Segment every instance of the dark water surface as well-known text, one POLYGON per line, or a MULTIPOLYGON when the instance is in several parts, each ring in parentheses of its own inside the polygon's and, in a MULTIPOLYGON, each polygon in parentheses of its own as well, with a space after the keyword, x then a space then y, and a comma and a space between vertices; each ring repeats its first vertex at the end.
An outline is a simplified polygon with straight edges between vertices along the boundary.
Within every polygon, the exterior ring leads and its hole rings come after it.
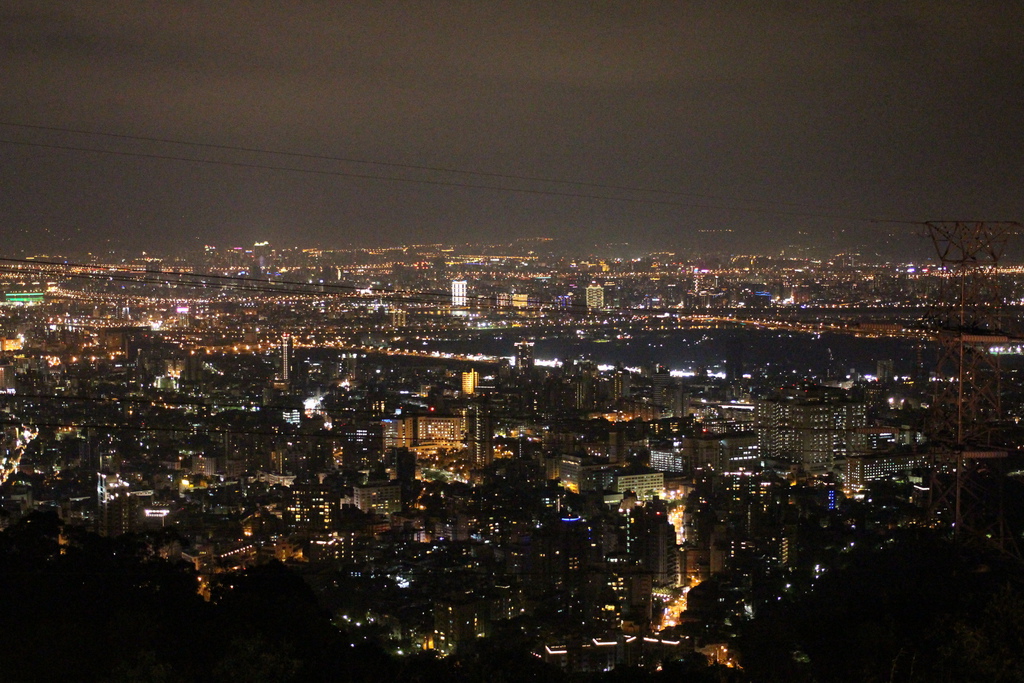
MULTIPOLYGON (((905 339, 860 337, 833 333, 815 334, 754 328, 722 327, 710 329, 686 328, 669 331, 623 333, 616 331, 605 333, 589 331, 578 333, 574 330, 539 337, 505 332, 485 332, 465 338, 430 341, 419 349, 466 354, 479 353, 498 356, 513 356, 515 342, 527 339, 535 342, 535 357, 539 360, 585 358, 601 364, 633 366, 649 366, 657 362, 672 370, 689 371, 705 369, 714 372, 724 372, 727 359, 739 358, 745 371, 768 367, 775 371, 814 375, 855 373, 875 375, 878 360, 892 360, 895 374, 910 374, 918 356, 915 342, 905 339)), ((924 347, 922 360, 927 364, 935 353, 929 345, 924 347)))

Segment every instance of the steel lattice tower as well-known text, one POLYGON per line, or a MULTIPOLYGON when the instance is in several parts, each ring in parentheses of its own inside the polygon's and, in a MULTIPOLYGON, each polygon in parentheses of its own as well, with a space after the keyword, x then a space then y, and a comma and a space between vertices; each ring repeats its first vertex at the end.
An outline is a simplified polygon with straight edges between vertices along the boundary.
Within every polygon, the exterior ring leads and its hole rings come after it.
POLYGON ((933 456, 929 513, 934 521, 951 523, 955 540, 993 546, 1008 554, 1020 556, 1014 540, 1006 527, 1002 511, 1004 478, 1001 465, 1008 453, 999 445, 998 432, 1001 421, 999 356, 991 352, 993 347, 1010 341, 1002 320, 997 266, 1010 236, 1021 228, 1015 222, 927 222, 926 227, 940 260, 941 290, 926 321, 940 344, 928 434, 933 456))

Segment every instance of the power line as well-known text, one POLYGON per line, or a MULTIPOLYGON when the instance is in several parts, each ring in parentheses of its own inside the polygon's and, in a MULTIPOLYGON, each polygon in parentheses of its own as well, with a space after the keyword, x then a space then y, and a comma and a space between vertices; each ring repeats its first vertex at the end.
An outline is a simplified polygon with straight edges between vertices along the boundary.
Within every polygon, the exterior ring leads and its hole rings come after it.
POLYGON ((810 203, 736 198, 717 195, 684 192, 655 188, 600 183, 588 181, 560 179, 544 176, 522 175, 464 169, 442 166, 432 166, 296 152, 284 150, 190 141, 156 137, 113 133, 49 126, 0 121, 0 126, 55 132, 104 137, 115 139, 187 146, 200 148, 282 156, 305 159, 349 163, 415 170, 534 182, 538 182, 604 189, 733 202, 755 203, 777 206, 805 207, 829 210, 828 207, 810 203))
POLYGON ((681 208, 717 210, 805 218, 816 218, 857 222, 871 224, 891 224, 918 223, 910 221, 816 212, 707 204, 647 198, 602 195, 468 183, 428 179, 418 179, 320 169, 315 169, 248 162, 206 159, 182 156, 123 151, 66 145, 0 139, 0 144, 138 158, 216 165, 238 168, 291 172, 315 175, 461 188, 546 196, 629 203, 639 205, 669 206, 681 208))

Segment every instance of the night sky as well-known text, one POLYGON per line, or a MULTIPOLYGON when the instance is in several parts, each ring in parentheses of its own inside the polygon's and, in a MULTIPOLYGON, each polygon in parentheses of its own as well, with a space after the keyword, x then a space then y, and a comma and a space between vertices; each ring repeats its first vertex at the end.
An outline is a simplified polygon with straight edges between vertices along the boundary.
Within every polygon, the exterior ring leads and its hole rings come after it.
POLYGON ((871 224, 870 219, 1024 219, 1024 5, 1016 0, 880 2, 344 2, 0 0, 0 255, 123 250, 178 251, 207 244, 349 247, 551 236, 582 248, 597 242, 629 242, 623 249, 776 250, 795 244, 901 249, 908 226, 871 224), (16 124, 379 162, 336 161, 10 126, 16 124), (318 174, 153 157, 173 157, 324 171, 318 174), (438 183, 522 188, 529 193, 452 186, 438 183), (501 177, 522 176, 591 183, 578 185, 501 177), (429 185, 353 175, 429 180, 429 185), (491 173, 483 175, 418 169, 411 166, 491 173), (128 152, 113 156, 83 149, 128 152))

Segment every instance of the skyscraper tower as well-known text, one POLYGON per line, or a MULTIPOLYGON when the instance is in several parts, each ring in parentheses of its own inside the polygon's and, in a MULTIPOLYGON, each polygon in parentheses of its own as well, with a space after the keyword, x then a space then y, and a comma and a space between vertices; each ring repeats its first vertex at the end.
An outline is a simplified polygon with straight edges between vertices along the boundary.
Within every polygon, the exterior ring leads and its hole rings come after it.
POLYGON ((453 280, 451 284, 451 307, 457 309, 466 308, 468 303, 467 288, 467 280, 453 280))
POLYGON ((523 340, 515 344, 516 354, 516 369, 521 372, 531 370, 534 366, 534 342, 523 340))
POLYGON ((475 393, 479 382, 479 374, 476 370, 472 369, 467 372, 462 373, 462 393, 466 395, 471 395, 475 393))
POLYGON ((602 286, 594 284, 587 287, 585 291, 586 293, 586 304, 588 309, 592 310, 602 308, 604 307, 604 289, 602 286))
POLYGON ((97 532, 102 536, 114 537, 137 530, 139 526, 142 505, 140 498, 133 493, 128 482, 123 480, 116 473, 100 472, 98 476, 97 496, 98 500, 97 532))
POLYGON ((472 403, 466 410, 466 439, 469 458, 476 467, 483 467, 492 463, 494 450, 491 419, 486 405, 479 403, 472 403))
POLYGON ((279 374, 281 382, 286 384, 290 382, 291 378, 291 365, 293 361, 293 341, 290 333, 286 332, 282 335, 281 344, 281 364, 279 374))
POLYGON ((726 348, 726 357, 725 361, 727 382, 738 382, 742 380, 743 376, 743 344, 740 338, 735 338, 728 342, 726 348))
POLYGON ((617 400, 630 397, 632 378, 629 371, 620 366, 616 370, 612 379, 612 397, 617 400))

